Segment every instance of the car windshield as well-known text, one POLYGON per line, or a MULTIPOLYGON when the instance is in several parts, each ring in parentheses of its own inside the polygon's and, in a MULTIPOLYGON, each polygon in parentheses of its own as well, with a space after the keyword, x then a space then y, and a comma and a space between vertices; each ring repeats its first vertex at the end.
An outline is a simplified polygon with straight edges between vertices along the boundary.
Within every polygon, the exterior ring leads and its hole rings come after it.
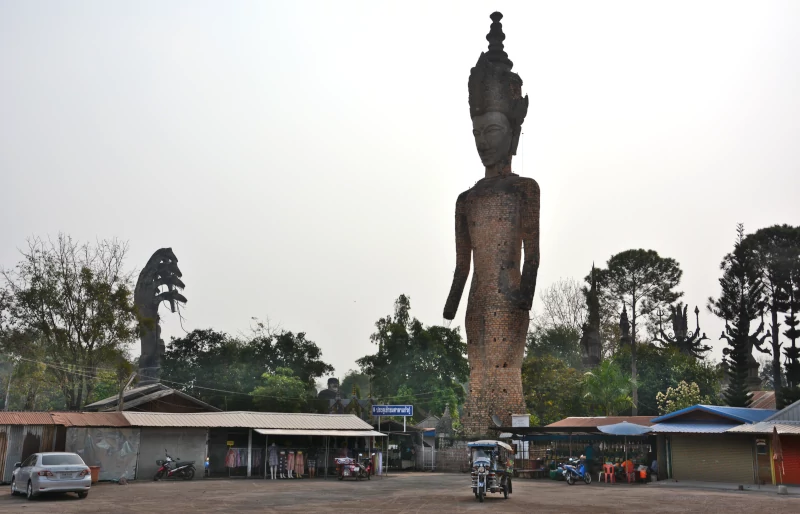
POLYGON ((42 465, 84 465, 84 463, 80 456, 73 454, 56 454, 52 455, 42 455, 42 465))

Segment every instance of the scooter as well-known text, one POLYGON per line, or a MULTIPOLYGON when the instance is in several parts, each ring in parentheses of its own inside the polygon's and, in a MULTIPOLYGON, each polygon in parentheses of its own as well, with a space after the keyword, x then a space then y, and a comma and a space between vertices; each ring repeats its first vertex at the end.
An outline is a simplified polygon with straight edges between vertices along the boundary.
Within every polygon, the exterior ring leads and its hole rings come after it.
POLYGON ((164 478, 181 478, 185 480, 191 480, 195 474, 195 470, 194 461, 177 462, 170 457, 165 448, 166 460, 157 460, 156 462, 159 468, 153 478, 154 482, 164 478))
POLYGON ((575 458, 571 458, 568 464, 564 464, 559 467, 563 469, 562 473, 568 485, 574 485, 577 480, 582 480, 587 484, 591 484, 591 475, 586 468, 585 463, 575 458))
MULTIPOLYGON (((366 478, 367 480, 371 480, 372 468, 372 464, 370 458, 362 458, 359 467, 358 471, 359 475, 359 478, 366 478)), ((360 453, 358 457, 363 457, 360 453)))

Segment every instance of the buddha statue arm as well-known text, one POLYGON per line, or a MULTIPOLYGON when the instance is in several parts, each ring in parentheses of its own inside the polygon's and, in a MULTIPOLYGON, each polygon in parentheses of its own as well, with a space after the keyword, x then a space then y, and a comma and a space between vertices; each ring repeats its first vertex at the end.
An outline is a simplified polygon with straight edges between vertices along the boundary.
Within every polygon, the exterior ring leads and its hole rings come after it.
POLYGON ((519 296, 519 308, 529 311, 532 307, 532 303, 534 298, 540 258, 539 236, 540 194, 539 186, 534 180, 530 180, 525 187, 526 193, 523 205, 522 234, 524 250, 524 259, 521 278, 519 296))
POLYGON ((456 246, 456 267, 450 292, 447 299, 443 314, 445 319, 452 320, 455 316, 469 274, 471 261, 471 244, 465 206, 465 199, 466 193, 462 193, 459 197, 456 204, 455 226, 456 246))

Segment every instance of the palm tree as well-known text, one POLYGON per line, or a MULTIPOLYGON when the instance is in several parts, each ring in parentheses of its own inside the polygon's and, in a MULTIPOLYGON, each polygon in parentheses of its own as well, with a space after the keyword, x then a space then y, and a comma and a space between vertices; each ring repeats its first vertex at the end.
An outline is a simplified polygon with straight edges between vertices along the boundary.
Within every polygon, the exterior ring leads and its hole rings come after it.
POLYGON ((593 370, 584 374, 583 383, 585 392, 584 398, 590 401, 597 410, 601 411, 607 416, 617 415, 621 410, 634 406, 631 394, 633 383, 630 377, 625 374, 620 367, 610 360, 605 360, 593 370))

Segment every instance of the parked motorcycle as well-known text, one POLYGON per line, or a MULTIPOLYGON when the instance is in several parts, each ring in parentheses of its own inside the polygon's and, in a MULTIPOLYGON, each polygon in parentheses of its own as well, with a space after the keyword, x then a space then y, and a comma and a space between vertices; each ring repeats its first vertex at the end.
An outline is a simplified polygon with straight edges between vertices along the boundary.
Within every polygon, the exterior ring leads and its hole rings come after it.
POLYGON ((582 480, 587 484, 591 484, 591 475, 587 469, 584 461, 576 458, 570 458, 568 463, 558 466, 562 469, 562 473, 566 481, 570 485, 574 485, 577 480, 582 480))
POLYGON ((181 462, 179 458, 177 460, 173 460, 165 448, 166 460, 155 460, 159 468, 153 478, 154 482, 164 478, 180 478, 186 480, 191 480, 195 474, 195 461, 187 461, 181 462))
POLYGON ((365 459, 361 463, 351 458, 336 458, 335 460, 337 465, 338 475, 338 479, 342 480, 347 477, 353 477, 360 481, 364 478, 370 480, 371 469, 371 465, 367 464, 365 459))

